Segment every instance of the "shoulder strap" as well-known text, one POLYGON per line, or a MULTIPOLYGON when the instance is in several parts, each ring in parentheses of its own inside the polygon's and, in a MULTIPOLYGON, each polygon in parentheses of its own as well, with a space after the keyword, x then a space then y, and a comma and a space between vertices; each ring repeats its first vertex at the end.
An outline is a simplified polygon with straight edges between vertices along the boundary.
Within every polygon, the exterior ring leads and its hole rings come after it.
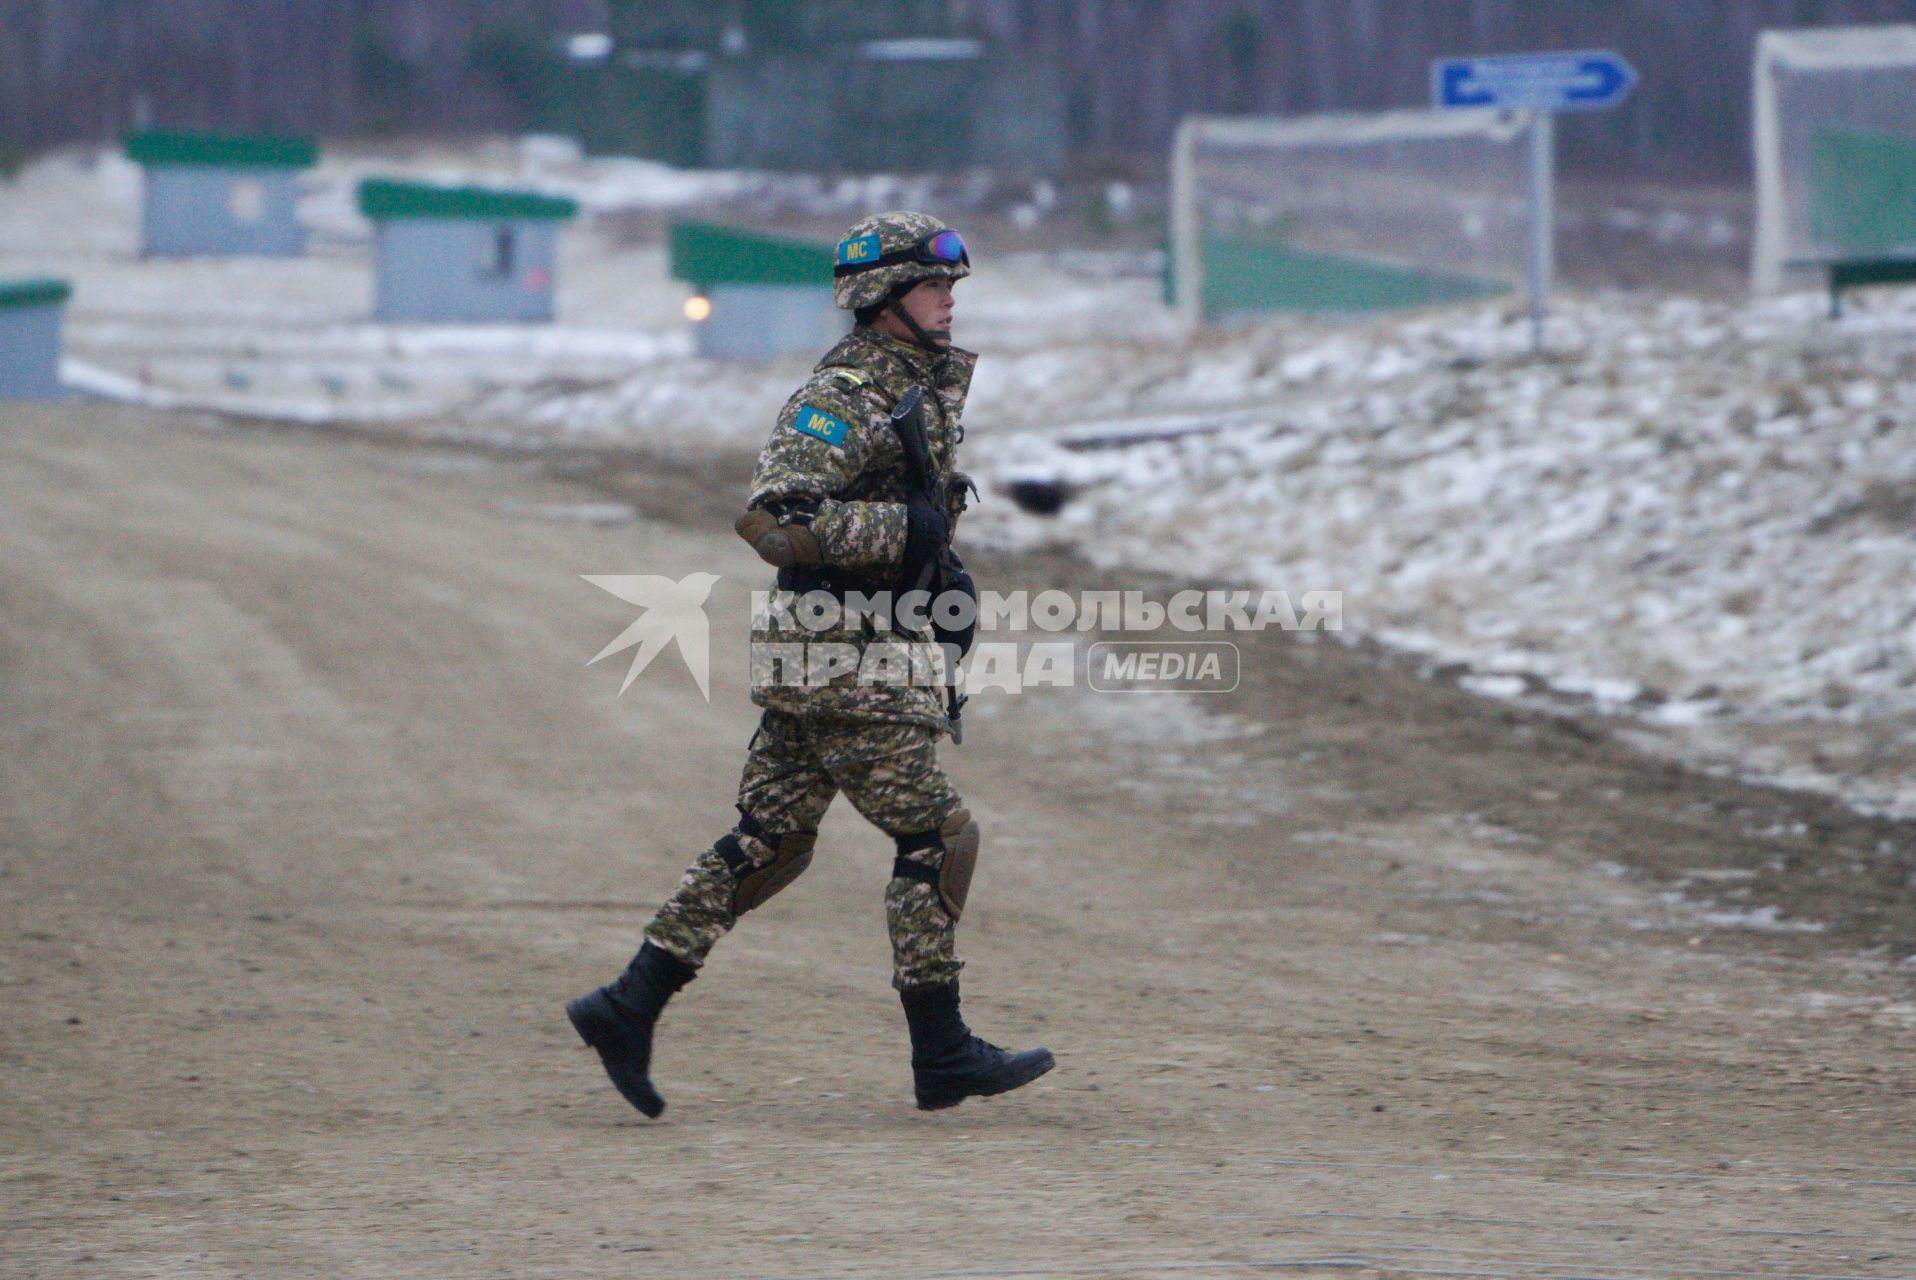
POLYGON ((873 373, 855 366, 833 365, 817 369, 814 375, 831 378, 854 390, 875 390, 885 403, 888 411, 896 405, 897 401, 886 393, 884 385, 873 373))
POLYGON ((854 388, 861 388, 872 383, 871 375, 862 370, 849 366, 829 366, 821 372, 854 388))

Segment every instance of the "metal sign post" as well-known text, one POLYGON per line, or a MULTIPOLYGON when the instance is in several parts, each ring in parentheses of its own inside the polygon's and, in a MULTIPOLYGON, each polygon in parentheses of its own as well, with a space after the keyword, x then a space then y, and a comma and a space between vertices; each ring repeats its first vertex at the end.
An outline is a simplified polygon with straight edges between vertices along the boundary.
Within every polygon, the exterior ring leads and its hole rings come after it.
POLYGON ((1620 104, 1637 83, 1637 72, 1619 55, 1606 49, 1475 58, 1441 59, 1431 63, 1430 78, 1433 104, 1440 108, 1492 108, 1526 109, 1532 112, 1529 161, 1530 245, 1528 272, 1534 348, 1542 350, 1547 297, 1553 272, 1554 226, 1554 116, 1559 111, 1604 110, 1620 104))
POLYGON ((1534 110, 1529 131, 1529 183, 1530 241, 1528 263, 1528 279, 1534 351, 1543 350, 1546 301, 1553 275, 1554 239, 1554 114, 1546 110, 1534 110))

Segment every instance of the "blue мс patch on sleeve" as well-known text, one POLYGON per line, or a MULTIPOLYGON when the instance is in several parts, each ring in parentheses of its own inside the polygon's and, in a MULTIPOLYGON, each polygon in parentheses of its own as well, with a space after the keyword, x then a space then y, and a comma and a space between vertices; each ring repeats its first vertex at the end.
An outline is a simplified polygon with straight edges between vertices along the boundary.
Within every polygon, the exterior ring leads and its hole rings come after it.
POLYGON ((849 431, 849 424, 845 421, 808 405, 802 405, 793 425, 796 430, 822 440, 835 447, 842 447, 849 431))
POLYGON ((839 242, 837 249, 837 264, 844 265, 868 263, 877 259, 881 252, 881 240, 877 234, 868 234, 839 242))

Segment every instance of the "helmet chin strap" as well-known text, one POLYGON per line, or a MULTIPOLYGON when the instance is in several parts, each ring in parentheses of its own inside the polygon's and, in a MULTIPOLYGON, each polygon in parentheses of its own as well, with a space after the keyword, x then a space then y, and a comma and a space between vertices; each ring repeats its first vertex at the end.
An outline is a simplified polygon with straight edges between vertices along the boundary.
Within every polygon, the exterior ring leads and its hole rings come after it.
POLYGON ((924 330, 902 305, 902 294, 895 293, 887 300, 887 309, 900 320, 911 332, 917 345, 934 356, 942 356, 949 353, 951 338, 950 330, 924 330))

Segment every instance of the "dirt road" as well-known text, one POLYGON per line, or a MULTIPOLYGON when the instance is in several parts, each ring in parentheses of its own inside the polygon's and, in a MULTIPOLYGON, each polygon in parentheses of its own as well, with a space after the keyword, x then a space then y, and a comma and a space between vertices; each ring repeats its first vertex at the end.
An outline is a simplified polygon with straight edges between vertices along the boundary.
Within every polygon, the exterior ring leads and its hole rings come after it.
MULTIPOLYGON (((1268 643, 1247 653, 1245 689, 1225 705, 1056 691, 982 702, 949 765, 987 834, 962 940, 972 1021, 1000 1042, 1050 1044, 1060 1069, 1021 1095, 926 1116, 911 1110, 903 1021, 889 987, 881 902, 889 847, 842 806, 827 821, 815 869, 732 936, 666 1019, 657 1073, 670 1109, 647 1124, 615 1097, 560 1015, 563 999, 615 972, 688 857, 723 831, 750 727, 740 628, 758 569, 727 529, 739 458, 562 481, 540 460, 508 461, 71 404, 6 412, 0 444, 0 1272, 10 1276, 1231 1276, 1269 1273, 1480 1276, 1904 1276, 1916 1271, 1915 1018, 1903 831, 1665 769, 1581 728, 1526 719, 1342 646, 1268 643), (583 665, 631 616, 580 573, 717 571, 711 704, 669 654, 617 699, 623 660, 583 665), (638 520, 606 504, 607 488, 637 496, 638 520)), ((1068 563, 995 565, 1010 580, 1073 573, 1068 563)))

